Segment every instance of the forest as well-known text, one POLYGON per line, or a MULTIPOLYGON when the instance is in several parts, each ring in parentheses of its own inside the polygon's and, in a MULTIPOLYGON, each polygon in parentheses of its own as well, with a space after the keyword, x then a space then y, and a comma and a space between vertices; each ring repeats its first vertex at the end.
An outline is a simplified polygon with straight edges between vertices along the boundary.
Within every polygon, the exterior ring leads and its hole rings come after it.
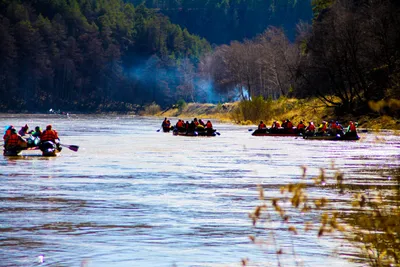
POLYGON ((210 44, 205 40, 170 22, 168 18, 142 5, 134 6, 121 0, 38 0, 32 1, 0 0, 0 110, 46 110, 50 108, 66 110, 95 111, 99 109, 107 111, 125 111, 134 110, 136 106, 154 102, 164 105, 175 102, 181 98, 186 98, 185 84, 192 83, 192 74, 196 63, 203 54, 211 51, 210 44))
MULTIPOLYGON (((301 21, 310 23, 312 18, 311 0, 303 0, 299 1, 293 0, 216 0, 212 1, 206 0, 145 0, 144 2, 147 7, 154 9, 169 17, 171 21, 186 28, 191 32, 205 38, 212 44, 220 45, 229 43, 233 40, 241 41, 245 39, 250 39, 263 32, 270 26, 282 28, 290 40, 295 40, 296 30, 295 25, 301 21)), ((141 4, 144 0, 128 0, 136 5, 141 4)))
POLYGON ((318 97, 327 105, 336 107, 337 112, 360 114, 367 112, 370 101, 381 101, 400 98, 400 33, 399 2, 394 0, 322 0, 304 1, 283 0, 269 1, 243 1, 239 0, 191 1, 175 0, 171 1, 73 0, 0 0, 0 110, 44 110, 50 108, 80 111, 128 111, 154 102, 165 108, 181 100, 188 102, 221 102, 260 97, 265 99, 318 97))

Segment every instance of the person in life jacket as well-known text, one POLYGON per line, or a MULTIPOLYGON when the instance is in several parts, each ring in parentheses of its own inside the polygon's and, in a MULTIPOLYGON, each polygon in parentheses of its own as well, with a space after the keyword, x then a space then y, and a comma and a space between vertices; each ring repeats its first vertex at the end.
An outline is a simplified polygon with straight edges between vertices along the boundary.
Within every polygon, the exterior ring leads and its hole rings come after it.
POLYGON ((199 125, 201 125, 205 127, 205 125, 204 120, 203 122, 201 118, 199 121, 199 125))
POLYGON ((10 125, 6 130, 4 136, 3 135, 3 140, 5 141, 7 137, 11 135, 12 128, 13 129, 14 129, 13 125, 10 125))
POLYGON ((258 126, 258 130, 266 129, 266 125, 262 122, 264 121, 260 121, 259 125, 258 126))
POLYGON ((309 124, 306 129, 305 135, 309 136, 313 136, 315 132, 316 128, 313 122, 311 121, 310 120, 309 124))
POLYGON ((161 126, 163 128, 168 128, 171 126, 169 125, 168 124, 168 120, 169 119, 165 118, 162 123, 161 126))
POLYGON ((194 118, 194 120, 193 121, 196 127, 200 124, 199 123, 197 119, 198 118, 194 118))
POLYGON ((288 118, 286 121, 285 130, 290 133, 294 132, 293 131, 293 124, 288 118))
POLYGON ((320 135, 324 135, 326 133, 327 129, 327 125, 326 121, 322 121, 322 124, 318 127, 318 131, 317 134, 320 135))
POLYGON ((285 130, 287 127, 287 120, 282 120, 282 123, 281 128, 282 126, 285 130))
POLYGON ((12 128, 10 131, 10 135, 7 136, 4 141, 5 141, 4 145, 5 149, 20 149, 27 148, 27 141, 18 134, 15 128, 12 128))
POLYGON ((47 141, 50 141, 56 144, 57 148, 57 150, 61 151, 60 142, 57 131, 52 129, 52 125, 47 125, 46 128, 45 132, 44 130, 40 137, 41 143, 42 144, 47 141))
POLYGON ((24 136, 28 134, 29 127, 26 123, 25 126, 21 127, 21 128, 18 133, 19 135, 24 136))
POLYGON ((346 136, 357 136, 357 128, 356 130, 357 123, 352 122, 354 121, 349 121, 349 126, 347 128, 346 136))
POLYGON ((333 120, 331 120, 330 123, 328 132, 332 135, 336 135, 337 134, 337 130, 338 130, 336 122, 333 120))
POLYGON ((272 125, 270 129, 271 132, 277 132, 278 130, 281 126, 279 122, 277 121, 273 121, 272 125))
POLYGON ((183 131, 185 130, 183 121, 182 121, 180 118, 176 124, 176 127, 178 131, 183 131))
POLYGON ((305 127, 306 129, 305 125, 302 120, 301 120, 299 124, 298 124, 296 128, 298 133, 304 133, 305 131, 305 127))
POLYGON ((194 132, 195 131, 197 126, 196 125, 195 121, 194 120, 192 121, 191 122, 188 127, 188 131, 190 132, 194 132))
POLYGON ((39 137, 39 139, 42 133, 42 131, 40 127, 38 126, 36 126, 35 129, 31 134, 33 137, 39 137))
POLYGON ((213 128, 212 124, 210 120, 208 120, 205 127, 207 128, 205 129, 212 129, 213 128))

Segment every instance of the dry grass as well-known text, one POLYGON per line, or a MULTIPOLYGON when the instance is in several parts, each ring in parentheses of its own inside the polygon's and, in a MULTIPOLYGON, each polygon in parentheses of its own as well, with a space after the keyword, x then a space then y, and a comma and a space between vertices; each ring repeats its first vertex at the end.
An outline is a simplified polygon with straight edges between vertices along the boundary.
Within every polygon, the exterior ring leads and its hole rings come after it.
MULTIPOLYGON (((217 104, 211 104, 189 103, 183 109, 173 108, 154 113, 154 108, 149 109, 144 115, 153 115, 163 117, 183 117, 190 118, 192 117, 216 119, 225 122, 230 122, 243 125, 257 125, 261 119, 269 126, 275 120, 281 121, 288 119, 292 121, 295 126, 301 121, 306 122, 312 121, 317 124, 324 120, 327 121, 332 119, 337 120, 344 125, 347 125, 349 120, 358 121, 359 128, 380 129, 391 129, 400 130, 400 120, 383 114, 379 117, 373 118, 366 115, 356 118, 351 116, 341 117, 336 116, 333 108, 328 107, 319 100, 315 98, 311 99, 292 99, 282 98, 275 101, 265 101, 265 105, 260 105, 260 101, 256 102, 259 107, 254 107, 250 113, 248 108, 253 104, 241 106, 240 102, 217 104)), ((398 107, 398 102, 392 101, 383 103, 371 103, 371 109, 380 111, 383 107, 398 107)))

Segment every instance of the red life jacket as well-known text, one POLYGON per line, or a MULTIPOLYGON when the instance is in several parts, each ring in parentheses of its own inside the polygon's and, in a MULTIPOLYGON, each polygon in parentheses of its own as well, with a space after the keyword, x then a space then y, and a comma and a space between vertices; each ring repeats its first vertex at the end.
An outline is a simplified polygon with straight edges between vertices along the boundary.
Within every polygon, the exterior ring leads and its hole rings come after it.
POLYGON ((311 131, 315 131, 315 125, 314 124, 310 124, 307 128, 307 130, 311 131))
POLYGON ((262 129, 266 128, 266 125, 263 123, 259 125, 258 128, 258 129, 262 129))
POLYGON ((351 123, 350 126, 350 132, 356 132, 356 127, 354 123, 351 123))
POLYGON ((289 129, 293 128, 293 126, 292 122, 289 121, 288 123, 287 121, 286 128, 291 128, 289 129))
POLYGON ((6 140, 8 136, 12 135, 11 134, 11 129, 8 129, 3 137, 3 140, 6 140))
POLYGON ((7 138, 6 146, 12 147, 17 146, 19 145, 19 141, 20 141, 18 134, 14 133, 14 134, 9 135, 8 140, 7 138))
POLYGON ((337 126, 335 122, 332 122, 331 125, 331 129, 337 129, 337 126))
POLYGON ((276 122, 275 125, 276 129, 277 128, 281 127, 280 123, 278 122, 276 122))
POLYGON ((178 121, 176 125, 178 128, 184 127, 183 126, 183 122, 182 121, 178 121))
POLYGON ((198 126, 199 124, 199 122, 198 121, 194 121, 195 126, 198 126))
POLYGON ((58 135, 56 131, 54 130, 45 130, 40 137, 40 139, 42 142, 47 141, 52 141, 54 142, 57 138, 58 140, 58 135))
POLYGON ((321 129, 322 132, 325 132, 327 129, 327 124, 326 123, 324 124, 323 125, 321 129))
POLYGON ((305 128, 305 125, 301 123, 299 125, 298 123, 297 129, 300 129, 298 130, 303 129, 305 128))
POLYGON ((211 122, 207 122, 206 127, 207 128, 211 129, 212 127, 212 123, 211 122))

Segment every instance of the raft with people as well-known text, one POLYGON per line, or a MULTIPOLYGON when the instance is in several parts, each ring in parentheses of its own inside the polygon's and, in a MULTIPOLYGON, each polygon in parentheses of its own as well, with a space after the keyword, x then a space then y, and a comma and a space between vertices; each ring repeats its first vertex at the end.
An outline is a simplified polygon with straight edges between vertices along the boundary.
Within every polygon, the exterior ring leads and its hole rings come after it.
POLYGON ((178 136, 193 136, 191 137, 198 136, 212 137, 214 136, 221 135, 213 127, 211 122, 209 119, 205 124, 201 119, 197 121, 197 118, 194 118, 189 124, 189 121, 185 121, 181 119, 178 119, 178 121, 175 126, 170 126, 169 119, 165 118, 162 124, 162 128, 164 129, 164 127, 168 127, 172 128, 172 131, 173 135, 178 136))
POLYGON ((53 156, 57 156, 57 154, 61 152, 62 148, 61 146, 67 147, 71 150, 78 152, 79 146, 71 145, 62 145, 60 142, 57 131, 53 130, 51 125, 47 125, 45 130, 42 132, 40 127, 36 125, 35 130, 30 131, 27 124, 22 127, 18 133, 12 125, 7 127, 5 133, 3 137, 4 143, 4 147, 3 156, 21 156, 23 151, 34 150, 39 150, 42 152, 42 156, 48 157, 53 156))
POLYGON ((261 120, 257 130, 252 133, 253 136, 303 136, 304 139, 319 140, 359 140, 360 138, 357 133, 357 129, 356 128, 358 124, 356 122, 350 121, 348 127, 344 128, 338 121, 331 120, 329 124, 325 121, 322 121, 318 128, 314 124, 311 120, 308 126, 306 127, 302 120, 295 128, 289 119, 283 121, 282 127, 278 121, 274 121, 271 127, 267 127, 261 120))

